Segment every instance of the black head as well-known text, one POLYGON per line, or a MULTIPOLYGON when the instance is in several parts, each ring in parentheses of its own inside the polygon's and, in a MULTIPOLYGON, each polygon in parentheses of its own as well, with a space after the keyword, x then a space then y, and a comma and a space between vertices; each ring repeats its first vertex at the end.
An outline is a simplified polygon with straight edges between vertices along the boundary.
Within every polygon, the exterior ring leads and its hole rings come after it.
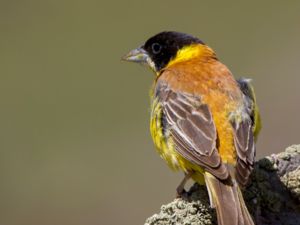
POLYGON ((170 31, 162 32, 148 39, 142 47, 148 54, 151 59, 155 65, 156 69, 156 71, 159 71, 165 67, 171 59, 175 57, 178 50, 184 47, 189 45, 198 43, 200 44, 204 44, 202 41, 197 38, 190 35, 178 32, 170 31))

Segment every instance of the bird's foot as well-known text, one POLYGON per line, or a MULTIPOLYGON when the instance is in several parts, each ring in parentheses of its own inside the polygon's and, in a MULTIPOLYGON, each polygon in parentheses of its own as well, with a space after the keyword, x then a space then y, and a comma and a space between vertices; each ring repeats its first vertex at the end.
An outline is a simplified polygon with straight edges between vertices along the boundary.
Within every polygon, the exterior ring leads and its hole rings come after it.
POLYGON ((183 198, 187 196, 187 193, 185 189, 183 188, 179 188, 179 186, 176 190, 176 198, 183 198))

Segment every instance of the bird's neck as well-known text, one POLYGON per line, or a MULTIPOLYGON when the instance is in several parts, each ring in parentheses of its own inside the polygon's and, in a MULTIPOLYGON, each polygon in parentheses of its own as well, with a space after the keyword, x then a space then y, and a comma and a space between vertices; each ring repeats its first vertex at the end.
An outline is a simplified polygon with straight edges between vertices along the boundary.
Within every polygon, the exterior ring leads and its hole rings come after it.
POLYGON ((178 50, 178 51, 175 57, 167 64, 166 68, 167 68, 175 64, 186 61, 198 59, 200 60, 215 59, 216 59, 216 56, 213 50, 209 47, 205 45, 201 44, 194 44, 181 48, 183 49, 178 50))

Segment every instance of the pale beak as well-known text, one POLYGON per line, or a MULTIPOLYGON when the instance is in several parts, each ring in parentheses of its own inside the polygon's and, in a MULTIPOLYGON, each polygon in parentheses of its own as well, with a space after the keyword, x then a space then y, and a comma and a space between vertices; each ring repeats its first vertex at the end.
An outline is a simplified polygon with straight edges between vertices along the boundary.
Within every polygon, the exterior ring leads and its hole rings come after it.
POLYGON ((126 55, 122 57, 122 60, 131 62, 144 63, 148 63, 149 59, 149 55, 147 53, 144 49, 140 47, 141 48, 137 48, 131 51, 126 55))

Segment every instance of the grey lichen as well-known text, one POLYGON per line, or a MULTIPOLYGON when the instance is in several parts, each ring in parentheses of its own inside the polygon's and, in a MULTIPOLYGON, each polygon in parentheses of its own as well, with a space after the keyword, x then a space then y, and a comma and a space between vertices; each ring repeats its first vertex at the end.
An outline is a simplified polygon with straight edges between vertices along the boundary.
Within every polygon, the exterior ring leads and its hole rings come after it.
POLYGON ((194 185, 184 199, 177 198, 172 202, 168 204, 161 206, 161 210, 159 214, 156 214, 151 217, 147 219, 145 225, 168 225, 170 224, 175 225, 179 224, 186 225, 210 225, 214 224, 214 220, 215 216, 213 211, 209 206, 207 193, 204 188, 197 185, 194 185))
MULTIPOLYGON (((287 148, 284 152, 266 157, 256 162, 251 178, 251 182, 243 192, 248 208, 254 219, 256 224, 263 225, 273 224, 278 225, 295 225, 300 224, 300 145, 294 145, 287 148)), ((215 211, 210 208, 208 196, 206 188, 195 183, 182 199, 176 199, 172 202, 162 206, 160 212, 147 219, 145 225, 208 225, 217 224, 216 219, 215 211)))
POLYGON ((286 174, 281 178, 281 180, 285 185, 287 188, 295 198, 300 199, 300 165, 297 169, 286 174))

